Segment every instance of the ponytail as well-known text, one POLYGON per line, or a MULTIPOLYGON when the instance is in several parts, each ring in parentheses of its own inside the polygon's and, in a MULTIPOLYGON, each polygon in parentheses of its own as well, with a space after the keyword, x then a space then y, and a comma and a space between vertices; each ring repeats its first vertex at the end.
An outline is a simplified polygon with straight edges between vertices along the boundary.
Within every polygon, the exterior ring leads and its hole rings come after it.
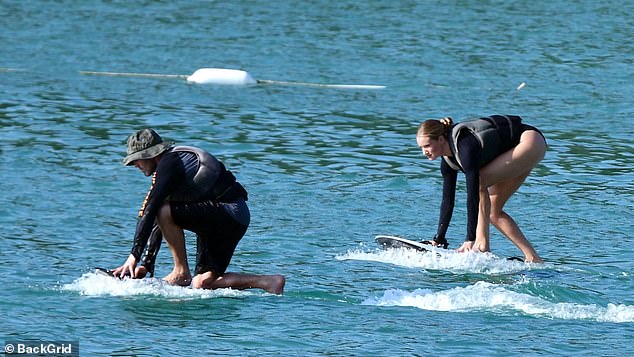
POLYGON ((435 119, 429 119, 423 122, 419 127, 417 134, 417 136, 427 136, 433 139, 437 139, 441 136, 448 137, 449 134, 453 125, 453 121, 451 117, 445 117, 439 120, 435 119))
POLYGON ((445 126, 445 127, 448 132, 453 124, 453 121, 451 117, 445 117, 439 120, 442 125, 445 126))

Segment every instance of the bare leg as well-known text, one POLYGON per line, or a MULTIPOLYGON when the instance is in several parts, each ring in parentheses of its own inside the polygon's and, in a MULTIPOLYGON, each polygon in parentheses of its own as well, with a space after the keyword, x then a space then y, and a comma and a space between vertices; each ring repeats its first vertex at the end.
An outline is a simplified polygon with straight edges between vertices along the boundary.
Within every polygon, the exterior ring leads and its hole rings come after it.
POLYGON ((534 131, 527 131, 522 134, 519 144, 514 148, 504 153, 480 170, 480 209, 474 249, 489 250, 489 235, 488 222, 492 223, 524 253, 527 261, 542 262, 542 260, 525 237, 513 219, 502 209, 511 196, 522 184, 530 172, 545 155, 546 147, 545 141, 540 134, 534 131))
POLYGON ((491 194, 491 204, 490 219, 492 224, 521 250, 525 256, 525 261, 539 263, 544 262, 537 253, 521 231, 519 227, 512 217, 503 210, 505 204, 513 193, 519 188, 528 174, 527 174, 517 180, 498 183, 490 188, 491 194))
POLYGON ((285 281, 285 277, 281 275, 260 275, 250 274, 226 273, 222 276, 218 277, 214 272, 208 272, 195 276, 192 281, 192 287, 197 288, 209 289, 228 288, 232 288, 241 290, 254 288, 258 288, 274 294, 282 294, 284 289, 285 281))
POLYGON ((482 252, 486 252, 490 250, 489 238, 490 236, 490 218, 491 202, 488 190, 481 187, 479 197, 479 209, 477 226, 476 231, 476 240, 471 249, 482 252))
POLYGON ((188 286, 191 282, 191 274, 188 263, 186 250, 184 233, 183 229, 176 225, 171 215, 171 210, 169 202, 161 207, 158 217, 158 223, 164 238, 168 245, 172 254, 174 261, 174 267, 172 272, 162 279, 172 284, 183 286, 188 286))

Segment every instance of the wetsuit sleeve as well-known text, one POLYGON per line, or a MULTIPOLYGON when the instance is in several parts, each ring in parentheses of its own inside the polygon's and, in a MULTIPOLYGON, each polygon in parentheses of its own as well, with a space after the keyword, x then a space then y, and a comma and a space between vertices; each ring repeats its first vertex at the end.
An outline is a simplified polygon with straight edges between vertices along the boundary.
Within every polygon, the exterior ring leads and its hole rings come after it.
POLYGON ((142 264, 150 275, 150 277, 154 277, 155 265, 155 261, 161 246, 162 240, 162 233, 157 223, 155 223, 151 232, 145 253, 142 260, 142 264))
POLYGON ((467 208, 467 233, 465 241, 475 241, 476 237, 476 232, 479 210, 479 184, 480 168, 479 166, 482 149, 474 135, 469 133, 461 136, 458 140, 458 147, 460 154, 460 159, 465 175, 466 182, 467 200, 466 204, 467 208))
POLYGON ((155 174, 155 181, 148 193, 144 206, 139 213, 140 217, 137 223, 133 246, 131 252, 134 257, 139 260, 151 234, 159 210, 166 198, 180 186, 185 181, 185 171, 182 163, 178 157, 178 153, 168 153, 163 156, 158 165, 155 174))
POLYGON ((447 242, 445 237, 453 212, 455 200, 455 194, 457 178, 457 171, 451 168, 443 159, 441 163, 441 172, 443 179, 443 193, 438 226, 436 235, 433 240, 438 243, 443 244, 447 242))

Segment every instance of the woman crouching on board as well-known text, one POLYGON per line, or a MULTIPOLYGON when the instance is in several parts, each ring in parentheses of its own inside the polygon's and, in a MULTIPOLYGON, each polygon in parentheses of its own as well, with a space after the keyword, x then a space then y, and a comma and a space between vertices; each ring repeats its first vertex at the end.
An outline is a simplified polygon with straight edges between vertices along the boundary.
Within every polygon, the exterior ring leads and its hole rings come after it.
POLYGON ((443 192, 438 229, 432 245, 447 245, 445 236, 453 213, 458 170, 464 172, 466 178, 467 200, 467 238, 457 252, 465 252, 471 250, 485 252, 489 251, 490 222, 523 252, 525 261, 539 263, 543 262, 510 215, 504 211, 504 205, 523 183, 533 168, 544 158, 547 146, 544 135, 536 128, 522 123, 520 116, 502 115, 493 115, 456 124, 448 117, 439 120, 431 119, 421 123, 417 133, 417 142, 428 159, 433 160, 442 156, 441 169, 443 180, 443 192))

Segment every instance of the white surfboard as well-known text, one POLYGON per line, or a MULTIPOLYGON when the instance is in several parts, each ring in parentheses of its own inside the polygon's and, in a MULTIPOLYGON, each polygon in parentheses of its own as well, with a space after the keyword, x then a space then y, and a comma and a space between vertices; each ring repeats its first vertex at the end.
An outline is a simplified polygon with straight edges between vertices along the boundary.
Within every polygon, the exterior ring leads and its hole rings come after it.
MULTIPOLYGON (((384 249, 397 249, 401 248, 408 249, 412 249, 424 253, 433 252, 439 255, 444 252, 444 253, 453 252, 451 251, 420 242, 407 239, 401 237, 386 235, 375 235, 375 241, 384 249)), ((524 258, 513 256, 505 259, 512 261, 517 261, 524 262, 524 258)))

